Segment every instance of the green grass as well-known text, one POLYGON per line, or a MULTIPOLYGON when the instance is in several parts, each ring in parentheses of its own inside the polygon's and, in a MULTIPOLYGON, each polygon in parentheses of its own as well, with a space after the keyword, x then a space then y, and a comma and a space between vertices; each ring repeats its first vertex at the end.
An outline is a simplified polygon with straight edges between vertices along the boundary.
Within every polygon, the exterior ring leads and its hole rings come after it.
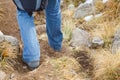
POLYGON ((65 18, 63 21, 63 35, 65 40, 68 41, 71 39, 73 29, 75 28, 75 25, 72 19, 71 18, 67 19, 69 18, 65 18))

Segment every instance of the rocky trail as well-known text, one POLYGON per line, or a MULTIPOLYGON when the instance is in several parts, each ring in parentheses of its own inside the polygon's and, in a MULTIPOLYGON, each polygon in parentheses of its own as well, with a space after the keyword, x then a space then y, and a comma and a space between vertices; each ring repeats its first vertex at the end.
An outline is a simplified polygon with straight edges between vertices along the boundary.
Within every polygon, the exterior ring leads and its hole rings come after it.
MULTIPOLYGON (((86 66, 86 68, 88 68, 86 62, 81 63, 80 59, 78 64, 76 60, 79 57, 75 57, 75 58, 71 55, 72 53, 72 51, 70 50, 68 45, 65 45, 65 43, 63 43, 63 49, 61 53, 60 52, 56 52, 52 50, 49 46, 46 37, 45 40, 39 39, 39 40, 41 47, 41 64, 38 69, 37 69, 33 71, 28 70, 26 65, 22 62, 22 58, 21 55, 22 51, 21 49, 21 53, 17 54, 17 57, 13 59, 9 58, 5 58, 5 60, 1 62, 2 65, 0 67, 0 80, 70 80, 68 79, 73 78, 73 80, 75 80, 80 77, 79 76, 77 73, 80 73, 73 70, 72 73, 70 70, 76 66, 73 65, 77 65, 78 67, 78 72, 79 70, 79 63, 84 65, 82 67, 84 68, 83 71, 84 72, 86 66), (64 68, 67 68, 68 66, 68 70, 64 69, 64 68), (57 60, 59 61, 57 62, 53 62, 57 60), (63 68, 63 69, 59 69, 58 68, 63 68), (57 69, 56 66, 58 66, 58 67, 57 69), (70 65, 69 63, 70 61, 70 65), (72 68, 69 68, 70 67, 72 68)), ((2 21, 0 21, 0 24, 3 26, 0 26, 0 30, 6 35, 16 36, 15 37, 20 40, 19 29, 18 29, 16 20, 15 16, 16 16, 15 8, 11 2, 12 1, 5 1, 5 2, 1 0, 2 6, 3 7, 5 11, 5 15, 3 17, 2 21), (9 5, 10 9, 8 9, 6 5, 9 5)), ((45 34, 45 33, 44 24, 42 30, 39 26, 37 31, 39 35, 45 34)), ((86 58, 86 56, 84 55, 80 55, 81 57, 86 58)), ((45 23, 43 19, 42 22, 43 24, 45 23)), ((36 22, 36 23, 37 24, 39 22, 36 22)), ((35 19, 37 20, 37 18, 35 19)))
POLYGON ((40 62, 40 66, 36 69, 32 71, 29 70, 22 60, 22 42, 20 36, 19 29, 17 24, 16 15, 16 10, 11 0, 0 0, 0 80, 120 80, 120 67, 119 69, 120 63, 120 50, 119 52, 120 41, 119 34, 120 30, 118 29, 120 24, 119 22, 120 20, 120 14, 119 9, 120 11, 119 1, 115 2, 114 0, 77 0, 74 2, 75 0, 70 0, 72 1, 64 0, 66 1, 61 0, 62 16, 63 16, 62 23, 62 27, 64 38, 63 42, 62 51, 61 52, 57 52, 52 49, 48 44, 48 41, 46 33, 46 23, 45 19, 44 12, 42 12, 34 13, 37 35, 40 45, 41 55, 40 62), (85 3, 80 3, 83 2, 85 3))

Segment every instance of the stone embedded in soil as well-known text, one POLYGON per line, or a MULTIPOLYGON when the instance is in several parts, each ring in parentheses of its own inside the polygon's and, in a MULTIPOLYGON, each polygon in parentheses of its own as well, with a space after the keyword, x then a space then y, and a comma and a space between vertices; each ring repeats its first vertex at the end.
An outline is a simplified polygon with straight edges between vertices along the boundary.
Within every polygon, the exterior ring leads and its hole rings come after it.
POLYGON ((23 69, 27 69, 27 66, 23 66, 23 69))
POLYGON ((68 7, 69 10, 74 10, 75 8, 74 4, 70 4, 68 7))
POLYGON ((4 40, 4 36, 2 35, 0 35, 0 42, 3 42, 4 40))
POLYGON ((94 19, 94 18, 98 18, 102 16, 103 14, 104 13, 99 13, 101 14, 91 15, 84 17, 85 22, 86 21, 90 21, 94 19))
POLYGON ((19 45, 19 43, 17 39, 15 37, 11 36, 5 35, 5 40, 13 44, 14 45, 19 45))
POLYGON ((90 34, 87 32, 81 29, 77 28, 75 29, 74 29, 72 34, 72 38, 70 42, 72 47, 83 47, 87 46, 87 48, 90 44, 89 37, 90 39, 90 34))
POLYGON ((13 73, 10 75, 10 79, 14 79, 15 77, 15 73, 13 73))
POLYGON ((118 49, 119 51, 120 47, 120 28, 118 29, 117 29, 116 33, 115 33, 113 41, 111 51, 112 49, 112 53, 116 53, 118 49))
POLYGON ((92 3, 85 2, 85 3, 80 4, 76 10, 74 14, 74 18, 80 19, 78 18, 84 18, 86 16, 94 14, 94 10, 92 9, 95 9, 95 6, 92 5, 92 3))
POLYGON ((17 55, 20 51, 19 42, 15 37, 6 35, 0 35, 0 50, 1 50, 3 55, 5 56, 3 57, 13 57, 11 58, 15 57, 13 58, 17 57, 17 55))
POLYGON ((93 37, 92 42, 92 43, 91 47, 94 48, 103 47, 101 46, 105 43, 104 42, 101 38, 97 37, 93 37))
POLYGON ((0 30, 0 35, 5 35, 1 32, 0 30))
POLYGON ((47 34, 43 33, 45 34, 38 35, 38 39, 41 40, 47 41, 47 34))

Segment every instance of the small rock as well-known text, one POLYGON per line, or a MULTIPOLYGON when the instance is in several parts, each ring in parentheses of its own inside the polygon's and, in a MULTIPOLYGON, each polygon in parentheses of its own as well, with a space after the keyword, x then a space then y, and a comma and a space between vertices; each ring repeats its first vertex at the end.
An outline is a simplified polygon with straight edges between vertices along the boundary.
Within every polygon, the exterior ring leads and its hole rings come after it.
POLYGON ((5 72, 1 71, 0 72, 0 80, 5 80, 6 74, 5 72))
POLYGON ((39 35, 38 38, 39 40, 43 40, 46 41, 47 39, 47 34, 44 33, 44 34, 39 35))
POLYGON ((93 19, 93 15, 89 15, 91 16, 87 16, 83 19, 86 21, 89 21, 93 19))
POLYGON ((15 78, 15 74, 13 72, 10 77, 10 79, 11 79, 15 78))
POLYGON ((14 58, 18 56, 16 55, 20 52, 19 41, 14 37, 6 35, 2 36, 0 36, 0 42, 2 43, 0 43, 3 48, 6 48, 6 50, 4 50, 5 54, 8 56, 13 58, 14 56, 14 58), (4 40, 3 44, 1 41, 3 41, 4 40))
POLYGON ((0 30, 0 35, 5 35, 1 32, 0 30))
POLYGON ((81 29, 77 28, 73 31, 72 36, 72 38, 70 42, 71 44, 71 46, 76 47, 80 47, 87 46, 87 48, 90 44, 89 37, 90 39, 90 34, 87 32, 81 29))
POLYGON ((85 21, 89 21, 93 19, 94 18, 98 18, 102 16, 104 14, 101 13, 99 14, 94 15, 96 16, 90 15, 85 17, 84 19, 85 21))
POLYGON ((104 14, 102 13, 98 14, 97 15, 96 13, 95 18, 98 18, 102 16, 104 14))
POLYGON ((94 37, 92 40, 92 45, 91 46, 92 48, 96 48, 101 47, 104 43, 104 42, 101 38, 97 37, 94 37))
POLYGON ((74 10, 75 8, 76 7, 72 4, 71 3, 68 7, 69 10, 74 10))
POLYGON ((74 16, 74 18, 79 19, 80 18, 84 18, 86 16, 94 14, 95 10, 94 11, 95 7, 93 4, 93 1, 92 0, 88 0, 84 3, 81 3, 75 11, 74 16))
POLYGON ((4 41, 5 38, 4 35, 0 35, 0 42, 4 41))
POLYGON ((23 69, 27 69, 27 66, 23 66, 23 69))

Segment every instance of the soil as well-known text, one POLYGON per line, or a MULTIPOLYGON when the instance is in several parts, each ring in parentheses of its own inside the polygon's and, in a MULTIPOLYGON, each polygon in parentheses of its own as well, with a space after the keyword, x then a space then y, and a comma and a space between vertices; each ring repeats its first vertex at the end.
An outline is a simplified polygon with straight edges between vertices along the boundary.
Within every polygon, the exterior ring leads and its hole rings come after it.
POLYGON ((14 36, 20 40, 19 30, 18 27, 16 17, 16 9, 12 1, 13 0, 0 0, 0 7, 3 8, 4 12, 4 14, 2 20, 0 20, 0 30, 6 35, 10 35, 14 36))
POLYGON ((79 65, 80 63, 82 67, 82 71, 86 73, 88 76, 92 76, 93 73, 92 72, 94 68, 93 67, 93 63, 92 65, 93 60, 90 56, 90 54, 88 52, 84 51, 79 51, 74 53, 76 54, 72 56, 74 56, 75 57, 79 63, 79 65))

